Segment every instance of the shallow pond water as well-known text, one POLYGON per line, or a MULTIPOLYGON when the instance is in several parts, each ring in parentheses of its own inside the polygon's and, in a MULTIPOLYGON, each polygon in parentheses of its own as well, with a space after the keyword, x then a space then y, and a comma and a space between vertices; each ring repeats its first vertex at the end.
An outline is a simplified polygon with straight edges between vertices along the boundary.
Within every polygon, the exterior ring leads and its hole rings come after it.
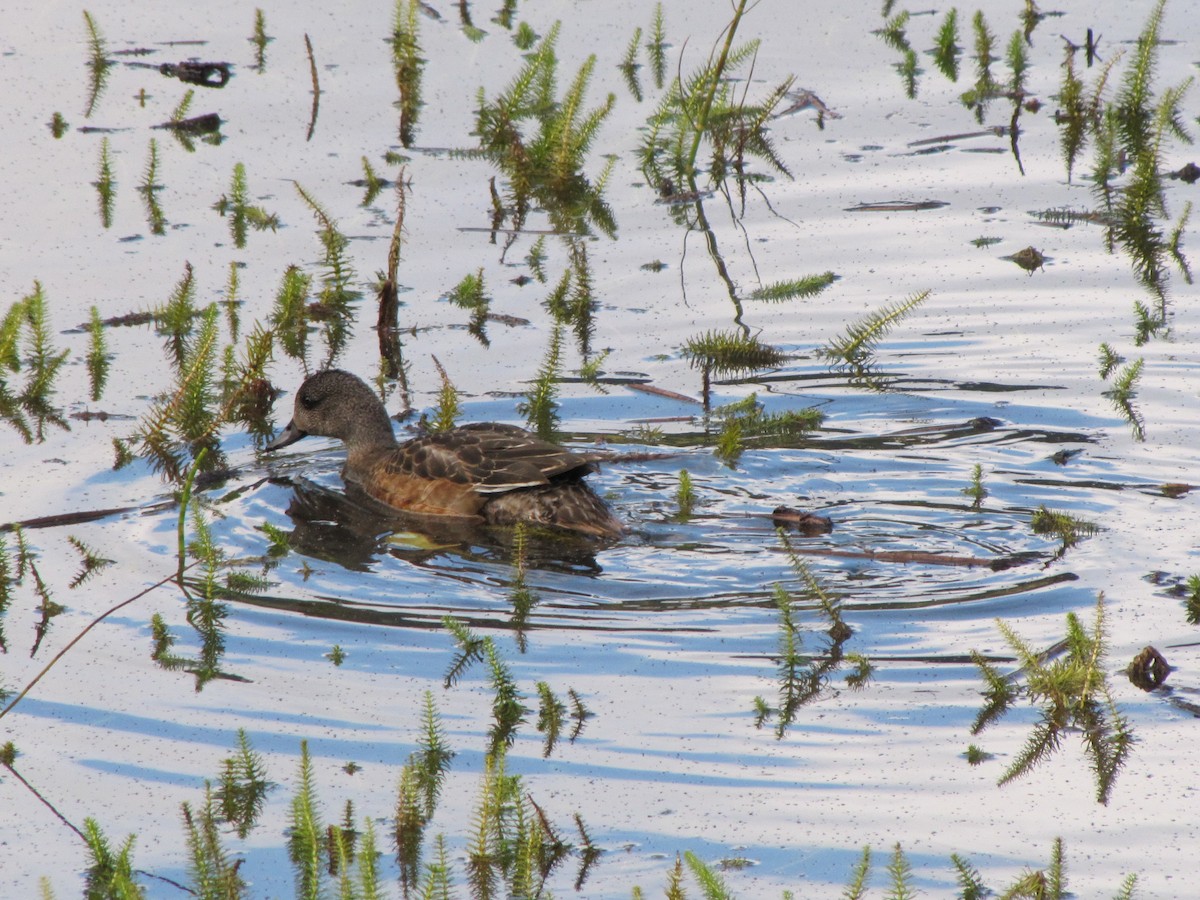
MULTIPOLYGON (((562 698, 575 689, 595 717, 545 759, 531 713, 506 763, 568 841, 578 812, 602 854, 581 897, 659 896, 679 852, 716 865, 735 896, 838 896, 866 844, 874 848, 876 889, 885 884, 884 859, 899 842, 925 895, 953 893, 952 852, 967 857, 993 888, 1046 863, 1059 836, 1076 896, 1111 896, 1135 872, 1139 897, 1185 897, 1194 883, 1196 636, 1173 589, 1198 570, 1194 497, 1184 489, 1199 462, 1195 289, 1173 272, 1166 333, 1137 346, 1133 304, 1152 302, 1099 225, 1047 228, 1032 213, 1095 204, 1081 164, 1067 182, 1053 116, 1065 34, 1079 44, 1095 28, 1104 58, 1130 53, 1151 6, 1063 3, 1031 33, 1029 89, 1044 105, 1021 119, 1021 175, 1006 136, 981 131, 953 85, 923 55, 916 99, 908 99, 875 8, 847 12, 843 3, 759 4, 741 23, 738 39, 762 39, 748 90, 763 93, 792 73, 835 112, 819 129, 812 109, 779 118, 769 132, 794 179, 775 175, 729 203, 720 193, 704 201, 719 257, 644 182, 635 151, 660 94, 644 66, 639 104, 616 69, 636 26, 650 32, 650 4, 533 4, 516 12, 541 35, 559 20, 560 91, 591 52, 598 56, 586 107, 617 96, 585 168, 594 179, 613 154, 606 192, 618 229, 586 243, 598 304, 591 347, 607 351, 603 392, 571 376, 559 385, 560 430, 569 445, 618 455, 591 479, 629 527, 613 545, 533 542, 524 579, 539 599, 518 631, 514 623, 511 535, 379 521, 343 496, 338 443, 311 439, 270 457, 233 427, 220 440, 229 473, 200 487, 217 546, 249 570, 262 571, 266 522, 289 535, 291 550, 266 571, 267 585, 229 603, 223 673, 203 688, 151 661, 150 616, 159 612, 193 655, 182 592, 168 582, 100 622, 1 720, 0 730, 21 754, 0 779, 0 894, 33 897, 43 876, 59 897, 77 893, 88 858, 74 827, 91 815, 115 844, 136 832, 134 860, 152 897, 176 897, 189 876, 180 802, 196 807, 244 728, 276 784, 258 828, 231 844, 254 897, 291 896, 286 830, 302 740, 307 740, 327 821, 339 821, 345 801, 389 836, 398 770, 418 744, 424 692, 432 691, 455 756, 430 834, 444 833, 460 886, 493 702, 482 666, 443 690, 456 651, 446 614, 491 637, 532 709, 543 680, 562 698), (1105 593, 1112 691, 1139 740, 1104 806, 1078 740, 1014 783, 996 787, 1038 716, 1023 706, 976 738, 968 732, 982 701, 972 648, 1015 669, 998 617, 1040 652, 1062 638, 1068 612, 1089 622, 1099 593, 1105 593), (824 623, 778 538, 770 513, 781 504, 830 516, 832 533, 788 538, 854 631, 840 650, 869 657, 876 673, 865 690, 848 690, 841 669, 781 738, 754 723, 754 697, 777 697, 778 584, 793 592, 805 649, 825 653, 824 623), (756 396, 768 413, 820 408, 823 428, 791 441, 747 445, 731 467, 716 456, 699 405, 700 377, 680 352, 689 337, 740 324, 789 355, 782 367, 713 384, 714 406, 756 396), (877 362, 883 390, 830 369, 815 351, 861 317, 926 289, 932 294, 882 340, 877 362), (1101 342, 1145 364, 1134 401, 1145 441, 1105 396, 1097 361, 1101 342), (776 303, 747 300, 738 319, 716 259, 743 296, 761 284, 832 270, 839 279, 819 296, 776 303), (1040 505, 1096 523, 1100 530, 1067 550, 1030 526, 1040 505), (1175 667, 1166 686, 1145 693, 1121 671, 1148 644, 1175 667), (693 517, 679 519, 674 495, 686 467, 699 500, 693 517), (1046 257, 1033 274, 1004 259, 1030 245, 1046 257), (977 508, 963 492, 979 464, 988 495, 977 508), (974 768, 962 756, 972 742, 996 756, 974 768), (900 200, 933 208, 857 210, 900 200)), ((415 148, 399 147, 389 40, 392 10, 375 5, 266 7, 266 68, 253 70, 252 10, 224 1, 173 12, 146 3, 87 4, 117 61, 89 117, 83 8, 18 2, 0 59, 8 103, 0 277, 8 306, 42 284, 55 347, 69 350, 53 399, 68 418, 32 444, 0 425, 0 523, 19 522, 60 613, 42 628, 44 606, 27 575, 5 615, 0 689, 17 692, 93 618, 175 572, 178 516, 174 490, 144 459, 114 471, 112 438, 126 438, 173 380, 162 340, 149 325, 106 329, 112 370, 102 399, 88 401, 88 311, 114 317, 162 307, 190 263, 200 306, 222 300, 235 262, 243 332, 267 318, 288 265, 319 274, 318 224, 292 182, 299 182, 339 224, 363 297, 340 365, 370 379, 379 369, 373 275, 385 268, 397 207, 392 189, 364 203, 362 157, 388 179, 387 150, 409 157, 399 312, 414 408, 429 412, 441 387, 435 356, 464 397, 463 419, 512 422, 551 341, 545 283, 514 283, 547 216, 536 211, 511 247, 491 232, 490 163, 449 152, 470 147, 477 88, 498 95, 523 62, 492 10, 474 12, 484 38, 469 41, 449 6, 420 20, 427 79, 415 148), (186 90, 154 67, 191 56, 234 63, 228 86, 197 91, 189 114, 219 113, 222 141, 183 143, 161 129, 186 90), (242 162, 251 198, 279 219, 238 247, 216 209, 242 162), (479 269, 493 298, 485 348, 445 294, 479 269), (165 234, 153 235, 138 189, 155 138, 165 234), (117 183, 110 228, 102 224, 96 187, 105 138, 117 183), (77 589, 68 588, 79 561, 71 537, 113 562, 77 589), (321 91, 312 137, 309 35, 321 91), (71 127, 56 140, 47 124, 58 111, 71 127)), ((699 66, 729 19, 726 4, 663 3, 671 71, 699 66)), ((1155 83, 1159 91, 1194 74, 1193 3, 1168 4, 1155 83)), ((304 368, 277 349, 275 425, 284 425, 304 368)), ((1001 57, 1024 3, 987 4, 1001 57)), ((907 30, 914 47, 929 47, 942 16, 913 14, 907 30)), ((1168 228, 1194 189, 1167 181, 1168 228)), ((1181 169, 1192 148, 1167 143, 1163 169, 1181 169)), ((551 879, 555 896, 571 895, 576 861, 551 879)), ((566 264, 565 250, 548 240, 551 285, 566 264)), ((572 376, 584 361, 568 335, 562 370, 572 376)), ((1011 106, 997 100, 983 125, 1009 125, 1011 106)), ((969 14, 960 9, 960 41, 970 46, 969 14)))

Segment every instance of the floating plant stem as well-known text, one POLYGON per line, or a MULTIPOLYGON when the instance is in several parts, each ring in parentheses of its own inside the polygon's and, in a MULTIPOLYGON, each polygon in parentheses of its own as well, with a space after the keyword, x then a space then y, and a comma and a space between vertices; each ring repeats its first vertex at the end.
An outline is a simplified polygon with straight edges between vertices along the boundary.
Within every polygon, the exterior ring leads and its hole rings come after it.
POLYGON ((97 190, 100 203, 101 222, 104 228, 110 228, 112 224, 116 182, 113 173, 109 141, 106 135, 102 140, 98 181, 93 183, 97 190))
POLYGON ((558 381, 560 377, 560 362, 562 338, 561 325, 555 324, 551 333, 549 345, 541 366, 526 395, 526 400, 518 404, 518 410, 526 419, 530 427, 544 440, 553 440, 559 423, 557 408, 558 381))
POLYGON ((958 44, 958 28, 957 9, 952 7, 945 15, 935 38, 934 60, 938 68, 946 78, 953 82, 957 82, 959 70, 958 62, 961 49, 958 44))
POLYGON ((781 365, 787 357, 777 349, 736 331, 708 331, 687 341, 681 351, 692 367, 702 371, 702 394, 705 411, 710 408, 712 377, 738 377, 781 365))
POLYGON ((421 49, 419 41, 419 0, 396 0, 393 18, 392 51, 392 60, 396 83, 400 96, 397 106, 400 112, 399 135, 402 146, 408 148, 412 146, 414 140, 421 107, 422 78, 425 61, 421 56, 421 49))
POLYGON ((1078 730, 1096 776, 1097 802, 1107 805, 1117 773, 1125 764, 1135 739, 1128 721, 1116 706, 1109 688, 1104 662, 1107 642, 1103 593, 1098 596, 1092 630, 1088 631, 1073 612, 1067 615, 1067 632, 1057 656, 1036 653, 1003 621, 997 620, 997 628, 1020 661, 1023 684, 1004 679, 973 650, 972 655, 988 683, 990 698, 971 730, 975 735, 1005 712, 1022 695, 1041 706, 1041 721, 1034 727, 1024 747, 1000 779, 1001 786, 1025 774, 1058 749, 1067 730, 1078 730))
POLYGON ((238 728, 238 745, 234 755, 225 759, 214 798, 220 807, 221 818, 233 827, 239 838, 244 839, 255 826, 262 813, 268 792, 275 786, 267 779, 267 773, 264 757, 254 749, 245 730, 238 728))
POLYGON ((142 182, 138 189, 142 194, 146 208, 149 227, 152 234, 159 235, 165 234, 165 219, 160 205, 157 198, 157 192, 163 187, 157 183, 158 171, 158 151, 156 139, 151 138, 149 144, 148 159, 142 182))
POLYGON ((625 81, 626 86, 636 101, 640 103, 643 99, 643 94, 640 82, 638 78, 638 70, 639 66, 636 60, 642 36, 642 30, 640 26, 635 28, 634 33, 626 50, 625 55, 618 67, 625 81))
POLYGON ((1145 441, 1144 421, 1132 403, 1133 399, 1136 395, 1136 386, 1144 368, 1144 358, 1139 359, 1123 367, 1113 379, 1112 386, 1109 390, 1104 392, 1109 398, 1117 411, 1121 412, 1132 427, 1134 438, 1139 441, 1145 441))
POLYGON ((816 296, 832 284, 838 277, 832 272, 826 272, 821 274, 767 284, 755 290, 749 295, 749 299, 774 302, 816 296))
POLYGON ((972 467, 971 482, 967 487, 962 489, 962 494, 971 498, 973 509, 980 509, 982 502, 989 494, 983 483, 982 466, 977 463, 972 467))
POLYGON ((655 6, 654 16, 652 21, 650 37, 647 43, 646 47, 655 81, 656 88, 661 90, 664 84, 667 66, 665 28, 662 3, 658 2, 655 6))
POLYGON ((274 39, 266 34, 265 15, 261 8, 256 8, 253 36, 249 39, 255 46, 255 62, 253 67, 260 75, 266 72, 266 47, 274 39))
POLYGON ((310 120, 305 140, 310 142, 314 133, 319 109, 319 100, 321 93, 319 82, 318 71, 312 44, 309 34, 305 33, 304 38, 307 56, 309 62, 311 82, 312 104, 310 115, 310 120))
POLYGON ((1099 373, 1102 380, 1107 380, 1112 372, 1119 365, 1124 361, 1124 357, 1120 356, 1106 341, 1100 345, 1099 359, 1100 367, 1099 373))
POLYGON ((1011 78, 1008 89, 1014 98, 1014 102, 1018 102, 1025 92, 1025 76, 1029 66, 1029 59, 1024 36, 1021 31, 1014 31, 1007 48, 1006 58, 1011 74, 1011 78))
POLYGON ((69 589, 77 588, 98 572, 109 565, 113 564, 114 560, 103 558, 81 540, 73 536, 68 536, 68 541, 75 550, 81 555, 81 567, 69 584, 69 589))
POLYGON ((692 516, 697 499, 690 474, 686 469, 681 469, 678 478, 678 484, 675 496, 677 508, 676 516, 681 520, 685 520, 692 516))
POLYGON ((83 14, 88 33, 89 51, 88 67, 90 74, 90 83, 85 118, 90 117, 106 84, 109 71, 114 64, 107 56, 106 43, 93 17, 88 11, 84 10, 83 14))
POLYGON ((878 311, 847 326, 845 334, 828 344, 817 349, 817 355, 830 361, 831 366, 843 366, 861 375, 872 365, 878 343, 895 325, 929 297, 930 291, 926 290, 912 295, 903 301, 886 305, 878 311))
POLYGON ((539 681, 536 686, 539 697, 539 712, 536 728, 544 735, 543 748, 543 758, 549 758, 556 745, 561 731, 566 721, 567 707, 555 695, 547 682, 539 681))
POLYGON ((435 433, 445 432, 454 428, 461 413, 461 394, 454 385, 436 355, 433 359, 441 380, 441 385, 433 418, 429 425, 430 430, 435 433))
POLYGON ((325 832, 316 792, 311 758, 309 754, 307 741, 302 740, 297 788, 292 800, 289 820, 290 830, 288 853, 297 873, 297 894, 301 897, 314 899, 321 896, 322 865, 322 848, 325 832))

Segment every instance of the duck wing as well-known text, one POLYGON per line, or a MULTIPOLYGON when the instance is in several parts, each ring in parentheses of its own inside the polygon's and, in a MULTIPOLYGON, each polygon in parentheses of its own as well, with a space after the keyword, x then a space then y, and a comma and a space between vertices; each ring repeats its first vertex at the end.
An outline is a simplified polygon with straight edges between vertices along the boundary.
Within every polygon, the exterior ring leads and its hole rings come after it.
POLYGON ((418 478, 449 481, 472 486, 477 493, 492 494, 549 484, 553 480, 574 474, 579 477, 594 469, 591 457, 576 453, 542 439, 516 426, 487 423, 460 426, 447 432, 420 437, 400 445, 390 467, 418 478))

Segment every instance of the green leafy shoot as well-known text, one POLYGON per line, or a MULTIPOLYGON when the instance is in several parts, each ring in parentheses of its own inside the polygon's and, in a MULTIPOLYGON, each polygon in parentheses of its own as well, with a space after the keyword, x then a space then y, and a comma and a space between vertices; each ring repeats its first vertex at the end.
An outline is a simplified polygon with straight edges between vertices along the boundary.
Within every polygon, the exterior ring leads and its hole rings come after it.
POLYGON ((878 343, 890 330, 930 296, 930 291, 926 290, 912 295, 903 301, 886 305, 877 312, 861 319, 847 327, 845 334, 827 345, 817 348, 817 355, 830 361, 831 367, 840 367, 848 369, 858 376, 868 374, 873 365, 878 343))
POLYGON ((787 300, 812 297, 820 293, 832 284, 838 277, 832 272, 826 272, 821 274, 785 281, 777 282, 765 285, 755 290, 749 295, 749 299, 775 302, 787 300))
POLYGON ((958 43, 958 28, 957 9, 953 7, 948 10, 943 19, 935 38, 934 60, 937 67, 947 79, 953 82, 958 81, 959 67, 959 57, 962 51, 958 43))
POLYGON ((100 400, 107 381, 110 359, 105 338, 104 329, 97 306, 92 305, 90 312, 89 331, 90 345, 87 361, 90 386, 90 397, 93 402, 100 400))
POLYGON ((1080 736, 1096 777, 1098 803, 1108 804, 1116 775, 1127 761, 1135 738, 1128 722, 1117 708, 1109 688, 1104 662, 1107 636, 1104 611, 1104 595, 1098 595, 1093 626, 1090 633, 1073 612, 1067 615, 1067 636, 1053 651, 1037 655, 1004 621, 996 621, 999 630, 1020 661, 1023 684, 1002 677, 976 653, 972 653, 988 686, 987 701, 971 730, 974 735, 999 718, 1021 695, 1040 707, 1041 716, 1022 749, 1000 779, 1001 786, 1025 774, 1060 748, 1065 735, 1075 730, 1080 736))

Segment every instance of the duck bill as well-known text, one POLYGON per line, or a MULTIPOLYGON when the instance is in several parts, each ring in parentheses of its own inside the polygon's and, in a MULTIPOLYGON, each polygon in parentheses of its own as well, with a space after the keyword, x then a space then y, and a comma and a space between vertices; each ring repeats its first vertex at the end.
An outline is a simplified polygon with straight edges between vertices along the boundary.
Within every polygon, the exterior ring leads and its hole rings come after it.
POLYGON ((285 428, 280 431, 278 435, 268 443, 264 449, 269 452, 278 450, 288 446, 298 441, 307 436, 307 432, 300 429, 296 426, 294 421, 290 421, 285 428))

